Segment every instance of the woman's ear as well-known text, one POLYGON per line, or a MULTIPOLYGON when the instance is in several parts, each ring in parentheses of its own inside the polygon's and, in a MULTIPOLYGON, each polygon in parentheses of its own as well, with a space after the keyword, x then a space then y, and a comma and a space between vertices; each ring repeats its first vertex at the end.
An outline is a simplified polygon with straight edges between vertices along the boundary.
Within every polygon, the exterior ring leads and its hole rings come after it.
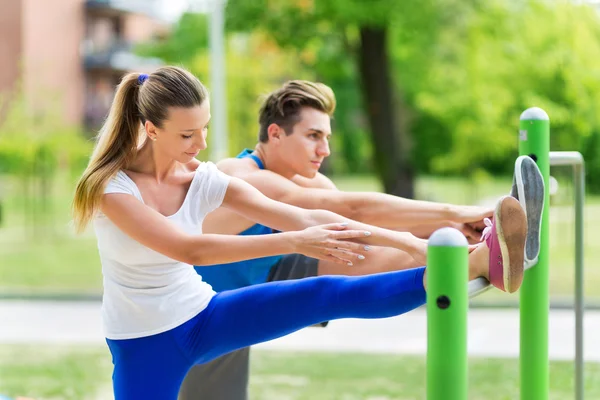
POLYGON ((158 135, 157 132, 156 126, 151 122, 147 121, 144 123, 144 127, 147 134, 148 138, 154 141, 156 140, 158 135))

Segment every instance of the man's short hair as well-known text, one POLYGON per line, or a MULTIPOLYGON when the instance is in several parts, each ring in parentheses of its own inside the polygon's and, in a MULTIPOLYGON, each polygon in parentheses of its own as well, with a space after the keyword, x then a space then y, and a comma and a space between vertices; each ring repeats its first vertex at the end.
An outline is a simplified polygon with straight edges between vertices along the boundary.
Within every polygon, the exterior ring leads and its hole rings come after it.
POLYGON ((296 123, 299 122, 301 109, 305 107, 313 108, 327 114, 331 117, 335 111, 336 103, 335 95, 330 87, 322 83, 299 80, 287 81, 281 88, 280 88, 268 95, 261 107, 259 114, 259 141, 265 143, 269 140, 267 131, 269 126, 274 123, 284 129, 287 135, 291 134, 296 123))

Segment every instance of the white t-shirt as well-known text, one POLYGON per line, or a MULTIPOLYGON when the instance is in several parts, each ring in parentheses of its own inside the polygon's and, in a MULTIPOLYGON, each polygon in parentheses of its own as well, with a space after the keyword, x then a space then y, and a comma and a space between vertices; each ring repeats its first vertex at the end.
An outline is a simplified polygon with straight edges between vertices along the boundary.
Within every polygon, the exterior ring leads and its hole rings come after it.
MULTIPOLYGON (((143 245, 126 235, 105 216, 100 211, 94 220, 94 224, 102 267, 104 289, 102 310, 105 336, 110 339, 129 339, 153 335, 175 328, 204 310, 215 293, 210 285, 203 281, 201 276, 196 273, 192 265, 180 262, 163 255, 143 245)), ((229 177, 218 170, 213 163, 202 163, 196 171, 182 206, 174 215, 166 218, 191 235, 201 233, 202 222, 206 215, 221 205, 229 182, 229 177)), ((122 170, 107 185, 104 193, 122 193, 131 194, 143 202, 142 197, 135 183, 122 170)))

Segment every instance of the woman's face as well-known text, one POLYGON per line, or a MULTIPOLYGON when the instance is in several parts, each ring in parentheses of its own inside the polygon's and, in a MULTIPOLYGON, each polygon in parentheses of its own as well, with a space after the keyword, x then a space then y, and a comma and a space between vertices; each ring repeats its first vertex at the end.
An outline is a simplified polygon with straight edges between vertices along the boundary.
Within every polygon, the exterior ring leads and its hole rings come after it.
POLYGON ((207 99, 200 105, 189 108, 171 107, 168 110, 167 117, 160 129, 147 120, 145 125, 147 134, 154 141, 155 149, 159 151, 170 158, 182 163, 187 163, 197 156, 200 151, 207 148, 206 138, 210 117, 210 105, 207 99))

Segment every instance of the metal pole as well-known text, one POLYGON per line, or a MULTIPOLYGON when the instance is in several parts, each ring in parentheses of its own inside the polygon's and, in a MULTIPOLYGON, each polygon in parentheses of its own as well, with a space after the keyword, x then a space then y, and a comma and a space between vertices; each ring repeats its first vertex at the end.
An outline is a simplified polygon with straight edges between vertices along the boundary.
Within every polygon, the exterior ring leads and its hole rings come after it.
POLYGON ((575 191, 575 224, 576 228, 575 237, 575 262, 576 266, 575 281, 575 293, 576 297, 575 302, 576 336, 575 376, 575 388, 576 400, 583 400, 584 396, 584 374, 583 331, 584 299, 584 270, 583 266, 584 248, 584 237, 583 214, 585 199, 585 178, 584 167, 583 163, 574 167, 575 191))
MULTIPOLYGON (((549 314, 549 191, 545 189, 544 207, 542 217, 541 235, 539 261, 536 266, 527 270, 520 292, 520 391, 522 400, 548 400, 549 396, 548 320, 549 314)), ((539 108, 530 108, 523 112, 520 118, 519 143, 519 155, 528 155, 534 158, 543 176, 546 188, 549 188, 549 118, 545 111, 539 108)))
POLYGON ((427 257, 427 341, 428 345, 427 358, 427 400, 466 400, 468 393, 467 344, 468 280, 468 254, 466 237, 458 230, 451 228, 443 228, 436 231, 430 238, 427 257))
POLYGON ((470 299, 484 293, 492 288, 488 280, 482 277, 480 277, 475 279, 468 282, 468 293, 470 299))
POLYGON ((584 304, 584 234, 583 215, 585 200, 585 169, 583 156, 578 152, 550 152, 550 164, 553 166, 561 166, 568 165, 573 166, 574 187, 575 195, 575 389, 575 400, 584 400, 584 369, 583 336, 584 304))
POLYGON ((210 48, 210 82, 211 120, 211 128, 209 133, 208 140, 212 137, 214 140, 211 153, 211 160, 218 161, 228 156, 227 106, 226 101, 225 47, 224 16, 226 0, 212 0, 209 26, 210 48))

